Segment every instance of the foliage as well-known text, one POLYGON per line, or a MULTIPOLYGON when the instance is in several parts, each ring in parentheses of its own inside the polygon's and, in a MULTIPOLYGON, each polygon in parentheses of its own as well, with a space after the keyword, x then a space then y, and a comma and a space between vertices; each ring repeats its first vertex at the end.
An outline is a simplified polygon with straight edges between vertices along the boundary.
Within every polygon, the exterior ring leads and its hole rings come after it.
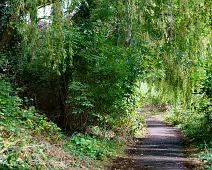
POLYGON ((93 107, 93 105, 90 100, 92 100, 88 98, 91 98, 89 94, 89 92, 87 92, 88 88, 87 85, 85 85, 79 82, 71 82, 69 88, 69 94, 70 98, 68 98, 66 102, 70 105, 72 106, 73 112, 71 113, 76 114, 81 114, 85 112, 86 111, 88 112, 89 109, 93 107))
POLYGON ((148 18, 149 22, 143 22, 143 27, 147 32, 144 40, 152 44, 152 48, 149 49, 151 53, 149 53, 151 57, 148 62, 151 65, 147 71, 150 71, 147 81, 154 86, 159 93, 162 99, 172 104, 177 103, 178 101, 189 105, 192 101, 192 96, 191 98, 192 91, 199 82, 199 78, 204 72, 204 66, 206 63, 210 63, 211 50, 210 44, 211 40, 210 36, 211 32, 210 21, 209 22, 210 15, 208 11, 210 7, 210 2, 206 2, 205 4, 201 1, 183 2, 185 1, 172 1, 171 3, 167 2, 162 3, 160 2, 154 2, 144 10, 146 14, 143 18, 145 20, 147 15, 151 13, 148 18), (197 10, 202 11, 201 15, 197 10), (178 12, 183 11, 185 12, 178 12))
POLYGON ((201 160, 206 164, 206 168, 209 169, 211 169, 212 167, 212 151, 210 146, 209 148, 206 144, 204 151, 200 152, 198 155, 198 156, 200 159, 201 160))
MULTIPOLYGON (((200 104, 200 109, 191 111, 189 110, 177 109, 174 110, 166 116, 166 120, 177 126, 179 128, 193 141, 193 144, 200 149, 200 152, 197 154, 199 159, 204 162, 205 166, 205 169, 210 169, 212 164, 211 163, 211 153, 212 155, 211 149, 212 145, 211 140, 212 140, 211 129, 211 124, 209 124, 207 119, 206 118, 208 113, 207 112, 202 112, 202 100, 200 104)), ((211 105, 210 107, 210 111, 209 113, 211 113, 211 105)))
POLYGON ((78 125, 78 130, 82 130, 85 123, 87 127, 90 124, 100 124, 107 128, 115 127, 121 119, 127 120, 121 124, 127 123, 128 118, 133 122, 130 115, 126 110, 133 110, 135 103, 133 93, 138 75, 141 71, 141 51, 136 48, 132 43, 132 32, 137 26, 131 21, 137 16, 135 3, 130 1, 125 4, 125 1, 117 2, 110 2, 104 0, 80 1, 74 1, 72 4, 67 1, 49 1, 46 5, 46 2, 33 0, 24 2, 10 2, 10 12, 14 13, 16 34, 15 54, 16 62, 13 66, 17 81, 17 86, 21 87, 25 90, 21 95, 25 97, 25 95, 34 99, 34 105, 46 113, 50 117, 59 117, 59 121, 62 127, 72 123, 68 121, 80 115, 90 119, 91 121, 83 120, 86 122, 78 125), (44 10, 51 8, 52 14, 40 17, 39 12, 40 8, 44 10), (42 103, 47 102, 52 104, 44 108, 42 103), (54 93, 57 99, 53 99, 51 94, 54 93), (56 114, 50 108, 56 108, 56 114), (56 103, 55 100, 62 100, 56 103), (100 120, 98 117, 104 117, 100 120))
MULTIPOLYGON (((32 155, 27 155, 34 149, 34 154, 38 154, 41 150, 39 143, 35 143, 40 140, 35 137, 41 133, 43 133, 44 136, 48 134, 49 138, 45 140, 55 142, 58 140, 54 137, 59 137, 58 131, 58 127, 54 124, 52 122, 48 122, 46 118, 36 113, 33 108, 28 110, 24 110, 20 108, 21 104, 21 99, 15 95, 12 89, 10 84, 3 79, 3 75, 1 75, 2 79, 0 83, 0 112, 1 122, 0 120, 1 128, 1 159, 1 164, 10 167, 15 166, 19 166, 23 168, 28 168, 27 163, 30 159, 35 160, 32 155), (36 138, 36 141, 31 140, 36 138), (32 150, 31 148, 30 144, 32 146, 32 150)), ((29 165, 33 166, 34 162, 29 165)), ((36 165, 39 167, 39 163, 36 165)))
POLYGON ((36 113, 35 108, 23 109, 20 108, 22 100, 16 96, 9 83, 2 78, 0 82, 0 149, 1 153, 0 160, 0 165, 1 169, 52 169, 65 169, 78 166, 83 167, 91 167, 95 170, 95 161, 108 159, 108 157, 113 157, 117 152, 121 144, 106 138, 102 140, 88 135, 79 134, 75 134, 71 137, 65 136, 57 125, 49 121, 46 117, 36 113))
POLYGON ((97 138, 93 136, 93 137, 88 135, 78 134, 77 134, 72 137, 71 142, 72 147, 74 147, 74 149, 78 151, 78 154, 84 154, 88 156, 93 159, 103 160, 104 157, 114 157, 115 155, 116 149, 118 145, 114 145, 114 142, 113 142, 106 138, 103 140, 97 138))
MULTIPOLYGON (((145 75, 142 81, 147 83, 149 92, 147 101, 150 101, 156 104, 161 104, 166 103, 172 107, 172 112, 168 115, 167 120, 180 128, 199 145, 204 144, 204 140, 207 144, 211 141, 212 127, 211 118, 212 114, 211 105, 211 45, 212 41, 211 36, 212 31, 211 26, 211 1, 187 1, 175 0, 173 1, 148 1, 147 5, 143 1, 139 2, 143 5, 141 10, 143 14, 140 18, 143 36, 142 40, 146 42, 146 46, 148 51, 145 62, 145 75)), ((207 154, 208 158, 211 154, 207 154)), ((210 151, 210 145, 208 151, 210 151)))
MULTIPOLYGON (((135 111, 145 101, 150 101, 156 104, 166 103, 174 108, 169 120, 181 127, 187 134, 196 139, 209 140, 208 134, 212 134, 211 103, 212 86, 211 81, 211 46, 212 42, 211 36, 212 32, 211 25, 211 1, 179 0, 168 1, 144 0, 122 0, 118 1, 98 0, 76 0, 72 1, 66 0, 33 0, 19 1, 9 0, 3 2, 2 11, 7 11, 6 15, 1 14, 2 35, 16 35, 7 39, 1 38, 0 51, 5 50, 1 54, 2 60, 0 67, 10 74, 5 77, 11 77, 10 68, 8 62, 10 58, 15 81, 14 85, 23 89, 23 92, 18 92, 20 96, 33 98, 35 107, 46 113, 62 127, 68 127, 72 130, 85 131, 86 127, 93 125, 122 134, 134 134, 144 126, 144 118, 135 111), (137 85, 138 81, 147 83, 149 94, 138 97, 137 85), (44 14, 49 9, 50 15, 44 14), (72 127, 75 122, 76 128, 72 127), (40 16, 41 12, 45 15, 40 16)), ((6 89, 7 83, 2 81, 2 95, 12 99, 2 100, 2 111, 11 116, 14 111, 27 128, 33 128, 33 122, 24 120, 35 120, 38 115, 33 111, 17 109, 20 98, 12 97, 6 89)), ((94 149, 107 144, 92 137, 79 135, 79 142, 77 137, 72 141, 76 148, 81 147, 83 152, 92 157, 101 159, 102 152, 107 153, 107 149, 100 152, 94 149), (88 143, 93 140, 95 145, 88 143)), ((47 125, 43 126, 47 121, 41 116, 37 123, 45 130, 50 131, 47 125)))
POLYGON ((59 119, 58 121, 62 127, 71 127, 72 121, 79 117, 81 121, 74 121, 78 125, 77 130, 85 130, 88 125, 99 125, 105 132, 109 130, 114 131, 115 135, 119 134, 130 135, 135 134, 138 129, 142 129, 144 122, 144 118, 134 111, 136 107, 135 95, 133 91, 135 87, 137 75, 139 74, 141 61, 139 54, 141 52, 134 47, 132 49, 132 39, 131 33, 134 27, 131 21, 131 14, 135 14, 135 10, 131 11, 129 9, 130 5, 135 5, 135 3, 113 2, 103 0, 77 1, 70 2, 66 1, 34 1, 7 1, 11 22, 7 22, 7 26, 12 28, 16 31, 13 41, 9 43, 4 53, 7 58, 11 58, 13 73, 15 78, 14 85, 22 90, 17 92, 23 99, 24 105, 21 105, 21 99, 16 96, 17 101, 13 103, 21 106, 6 108, 9 114, 15 114, 8 123, 7 129, 9 129, 10 123, 14 122, 13 130, 21 130, 20 126, 24 129, 26 133, 20 132, 24 136, 20 139, 33 139, 33 142, 28 140, 24 143, 20 142, 22 147, 13 153, 19 156, 10 159, 5 158, 3 164, 6 166, 22 166, 16 161, 20 156, 15 153, 24 152, 23 148, 27 148, 26 154, 22 154, 23 167, 29 168, 34 167, 38 169, 57 168, 65 169, 70 166, 76 166, 78 162, 74 163, 74 159, 86 155, 85 159, 102 160, 113 155, 119 145, 107 138, 101 140, 96 136, 76 134, 65 142, 65 138, 53 123, 49 122, 44 116, 38 115, 34 109, 27 109, 27 106, 33 104, 38 109, 48 114, 50 118, 55 117, 59 119), (60 148, 63 156, 62 164, 57 164, 57 160, 58 156, 54 155, 56 160, 52 161, 53 157, 48 151, 48 148, 55 149, 57 153, 60 148), (45 10, 50 7, 52 11, 50 15, 39 16, 39 11, 41 7, 45 10), (40 139, 40 134, 45 132, 46 139, 44 142, 40 139), (28 97, 33 99, 33 103, 26 103, 28 97), (127 11, 127 15, 124 20, 121 19, 127 11), (17 121, 13 117, 20 117, 17 121), (56 141, 60 145, 53 145, 56 141), (70 159, 74 153, 73 159, 70 159), (32 151, 34 155, 30 154, 32 151))

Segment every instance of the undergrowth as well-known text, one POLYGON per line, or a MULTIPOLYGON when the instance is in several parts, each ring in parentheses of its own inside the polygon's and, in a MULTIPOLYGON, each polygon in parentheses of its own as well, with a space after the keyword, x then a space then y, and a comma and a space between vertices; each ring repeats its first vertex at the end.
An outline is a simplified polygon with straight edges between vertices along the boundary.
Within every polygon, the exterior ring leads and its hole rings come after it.
POLYGON ((115 156, 120 149, 118 149, 123 143, 114 139, 107 138, 101 139, 91 134, 84 134, 76 133, 71 136, 65 135, 57 125, 38 113, 33 107, 26 109, 21 108, 21 100, 12 89, 11 85, 1 77, 0 86, 0 169, 16 169, 20 170, 35 169, 71 169, 71 167, 76 167, 94 169, 103 164, 107 159, 115 156))
POLYGON ((176 108, 171 111, 166 115, 165 119, 178 127, 180 129, 190 138, 195 147, 199 148, 199 153, 197 153, 198 158, 203 162, 204 162, 205 167, 203 168, 208 169, 212 169, 212 143, 211 124, 206 119, 206 115, 211 113, 211 105, 208 105, 207 111, 206 109, 204 113, 202 110, 201 107, 197 109, 193 110, 184 109, 180 108, 176 108))

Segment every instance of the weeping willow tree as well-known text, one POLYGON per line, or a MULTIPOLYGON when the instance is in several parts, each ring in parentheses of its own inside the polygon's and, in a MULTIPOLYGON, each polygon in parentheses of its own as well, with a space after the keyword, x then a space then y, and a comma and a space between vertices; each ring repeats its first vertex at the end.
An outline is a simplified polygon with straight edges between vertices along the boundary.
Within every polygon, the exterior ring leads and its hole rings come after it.
POLYGON ((155 86, 162 101, 177 104, 181 103, 188 108, 196 99, 192 93, 203 93, 211 99, 210 77, 211 73, 211 2, 206 0, 195 1, 169 0, 164 1, 136 0, 111 1, 107 0, 91 0, 83 1, 77 0, 73 1, 65 0, 47 0, 11 1, 2 1, 1 11, 9 11, 8 15, 4 16, 6 24, 1 23, 2 29, 0 44, 0 51, 7 51, 13 60, 15 58, 17 76, 23 84, 23 88, 33 87, 33 90, 25 90, 30 92, 35 101, 35 105, 42 110, 47 110, 51 113, 55 111, 60 114, 53 114, 54 119, 62 120, 61 124, 67 124, 67 118, 71 114, 79 113, 86 122, 93 119, 88 118, 88 113, 97 117, 114 113, 113 118, 124 114, 127 106, 134 102, 133 96, 135 84, 139 76, 151 86, 155 86), (15 43, 15 51, 13 47, 15 43))
POLYGON ((180 1, 182 0, 168 1, 140 1, 141 12, 142 14, 139 19, 141 24, 139 38, 146 43, 148 53, 145 57, 145 76, 142 80, 146 80, 150 88, 153 87, 157 92, 157 102, 162 103, 167 103, 173 106, 173 109, 171 121, 175 124, 180 124, 180 126, 187 134, 200 141, 210 141, 212 132, 211 121, 212 115, 211 98, 212 90, 211 92, 212 61, 211 57, 212 55, 212 38, 211 40, 212 31, 211 22, 212 2, 207 0, 193 1, 180 1))
POLYGON ((164 101, 170 100, 175 101, 177 100, 188 104, 192 102, 192 90, 199 88, 200 77, 204 77, 205 72, 204 65, 207 64, 211 65, 211 1, 179 1, 141 1, 142 15, 140 18, 143 40, 147 42, 150 47, 151 53, 148 60, 151 66, 150 79, 148 80, 150 84, 154 83, 158 89, 164 101))
POLYGON ((34 105, 39 109, 49 113, 51 118, 57 121, 66 127, 71 126, 76 122, 80 129, 87 125, 88 121, 95 123, 96 119, 104 119, 111 116, 111 120, 120 119, 120 117, 125 115, 126 109, 133 102, 133 90, 136 79, 140 69, 141 62, 139 52, 134 44, 133 37, 136 26, 133 20, 137 17, 136 1, 109 1, 103 0, 73 1, 64 0, 46 1, 7 1, 5 7, 10 11, 7 20, 7 28, 14 30, 12 35, 6 28, 3 34, 10 34, 15 43, 9 40, 2 42, 1 50, 5 52, 14 51, 8 55, 14 55, 15 59, 11 57, 16 64, 14 68, 17 81, 16 83, 24 89, 24 94, 34 99, 34 105), (15 44, 15 48, 11 47, 15 44), (93 116, 91 119, 89 115, 93 116))

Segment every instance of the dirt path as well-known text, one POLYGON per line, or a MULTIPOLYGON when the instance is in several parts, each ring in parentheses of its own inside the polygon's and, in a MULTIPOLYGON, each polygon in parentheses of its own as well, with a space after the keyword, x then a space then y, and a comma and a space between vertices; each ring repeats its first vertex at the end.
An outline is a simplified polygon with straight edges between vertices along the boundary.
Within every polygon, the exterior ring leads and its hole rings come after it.
POLYGON ((181 136, 180 132, 176 129, 160 121, 155 117, 151 117, 147 120, 149 135, 144 139, 138 139, 135 146, 127 148, 127 151, 129 156, 123 157, 118 158, 116 162, 110 169, 115 170, 119 169, 122 170, 187 170, 191 168, 185 167, 184 163, 188 162, 183 152, 181 136))

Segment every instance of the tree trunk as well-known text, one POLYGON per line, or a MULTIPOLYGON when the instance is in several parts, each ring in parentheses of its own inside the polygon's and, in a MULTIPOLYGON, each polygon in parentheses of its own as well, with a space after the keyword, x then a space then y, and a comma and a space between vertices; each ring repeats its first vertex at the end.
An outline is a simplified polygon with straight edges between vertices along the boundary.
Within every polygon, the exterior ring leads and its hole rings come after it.
POLYGON ((8 26, 8 24, 13 25, 13 20, 11 16, 7 21, 7 16, 5 16, 5 11, 7 7, 6 4, 7 0, 0 0, 0 51, 1 53, 4 49, 4 47, 6 44, 11 42, 15 33, 15 31, 12 27, 8 26), (6 23, 3 22, 8 22, 6 23))
POLYGON ((3 32, 3 34, 0 40, 0 51, 1 53, 4 49, 4 46, 8 43, 9 44, 12 40, 15 33, 15 30, 13 28, 9 27, 3 32))

